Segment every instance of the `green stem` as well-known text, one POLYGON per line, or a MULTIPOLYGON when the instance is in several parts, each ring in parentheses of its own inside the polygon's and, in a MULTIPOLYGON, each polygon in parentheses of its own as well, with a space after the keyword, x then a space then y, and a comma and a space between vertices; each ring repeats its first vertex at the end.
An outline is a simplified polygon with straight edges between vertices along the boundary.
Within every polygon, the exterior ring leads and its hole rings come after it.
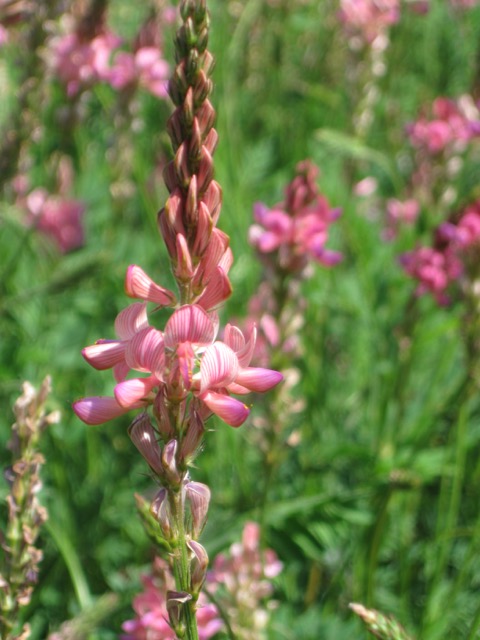
MULTIPOLYGON (((183 592, 191 594, 191 585, 189 564, 187 542, 185 528, 185 508, 182 490, 174 491, 170 490, 169 497, 172 514, 176 535, 177 542, 175 551, 173 555, 174 569, 177 590, 183 592)), ((188 640, 199 640, 196 616, 196 598, 192 598, 192 600, 185 604, 184 611, 185 633, 184 637, 188 640)))

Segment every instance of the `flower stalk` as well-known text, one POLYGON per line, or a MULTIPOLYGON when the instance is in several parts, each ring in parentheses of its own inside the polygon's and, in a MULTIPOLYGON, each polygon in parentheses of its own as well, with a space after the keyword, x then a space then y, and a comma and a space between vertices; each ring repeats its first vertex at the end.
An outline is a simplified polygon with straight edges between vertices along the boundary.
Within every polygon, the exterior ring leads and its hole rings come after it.
MULTIPOLYGON (((233 291, 227 274, 233 260, 228 236, 216 227, 223 199, 221 189, 213 177, 213 157, 218 137, 214 127, 215 111, 209 99, 212 88, 213 57, 207 48, 209 19, 205 0, 183 0, 179 6, 181 21, 175 40, 176 66, 167 88, 175 107, 167 126, 175 155, 163 173, 170 196, 158 216, 159 229, 167 249, 178 291, 173 292, 156 283, 136 264, 128 268, 125 283, 126 294, 138 300, 118 314, 115 325, 118 340, 100 340, 82 351, 85 358, 96 370, 113 369, 116 384, 113 397, 84 398, 74 404, 75 413, 87 424, 99 424, 133 410, 142 410, 128 429, 132 442, 147 462, 160 489, 150 508, 151 515, 159 525, 154 535, 171 564, 176 588, 167 590, 166 601, 170 628, 178 639, 198 640, 197 603, 208 566, 208 554, 198 541, 206 520, 211 491, 204 485, 190 480, 189 469, 197 455, 206 429, 205 423, 214 413, 233 428, 242 425, 251 411, 246 404, 233 396, 268 391, 283 379, 279 372, 249 365, 255 348, 256 328, 246 337, 239 328, 229 324, 225 327, 223 341, 216 340, 219 324, 217 310, 233 291), (151 325, 147 307, 148 303, 163 307, 174 309, 163 331, 151 325), (139 377, 128 376, 131 371, 139 372, 139 377)), ((152 525, 141 506, 142 517, 151 535, 152 525)))
POLYGON ((23 383, 23 393, 17 400, 14 406, 16 421, 12 427, 12 437, 9 444, 12 455, 12 466, 5 471, 5 477, 10 488, 7 498, 8 510, 8 517, 4 533, 0 530, 0 543, 3 553, 0 562, 0 637, 4 640, 24 640, 30 636, 29 625, 25 624, 20 632, 16 627, 20 609, 29 604, 33 590, 37 580, 39 564, 42 558, 42 552, 35 545, 40 528, 47 518, 47 510, 39 504, 37 495, 42 486, 39 473, 45 460, 38 450, 39 439, 43 430, 49 425, 59 421, 59 412, 53 412, 47 415, 45 411, 45 403, 51 388, 50 378, 46 377, 38 391, 28 382, 23 383))

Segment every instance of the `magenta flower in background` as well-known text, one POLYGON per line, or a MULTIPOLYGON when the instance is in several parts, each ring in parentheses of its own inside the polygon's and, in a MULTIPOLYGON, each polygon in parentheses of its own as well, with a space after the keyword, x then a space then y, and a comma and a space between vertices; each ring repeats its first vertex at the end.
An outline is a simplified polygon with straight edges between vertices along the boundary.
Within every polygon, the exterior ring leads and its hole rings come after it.
POLYGON ((472 260, 477 263, 476 252, 480 244, 480 201, 476 201, 465 208, 458 218, 456 222, 445 222, 439 225, 434 232, 434 247, 420 247, 401 256, 400 261, 403 267, 408 274, 419 281, 416 293, 420 295, 426 293, 431 293, 439 304, 448 304, 451 298, 446 294, 450 286, 461 279, 465 275, 467 263, 472 260))
POLYGON ((121 43, 121 38, 110 32, 101 33, 89 40, 82 39, 77 33, 73 32, 54 39, 51 44, 51 62, 52 70, 66 87, 68 97, 74 97, 81 91, 86 89, 98 82, 109 78, 110 68, 110 60, 113 52, 121 43))
POLYGON ((430 115, 424 111, 417 120, 407 126, 407 133, 413 146, 421 149, 432 155, 439 154, 445 152, 462 151, 471 140, 480 135, 480 115, 478 109, 469 96, 463 96, 456 100, 439 97, 433 102, 430 115))
POLYGON ((121 51, 114 56, 111 67, 106 73, 104 77, 116 90, 125 91, 134 91, 138 86, 144 88, 158 98, 165 99, 168 95, 167 90, 169 71, 169 65, 162 57, 161 51, 154 47, 143 47, 132 53, 121 51))
POLYGON ((329 226, 340 216, 341 210, 337 208, 332 209, 324 196, 320 194, 315 182, 319 170, 309 161, 305 161, 297 166, 298 175, 287 188, 285 201, 270 209, 262 203, 255 203, 254 208, 254 218, 256 223, 250 228, 249 237, 251 244, 261 253, 277 253, 279 266, 287 271, 295 272, 303 270, 310 258, 325 266, 332 266, 338 263, 342 258, 341 254, 326 249, 325 245, 328 239, 329 226))
POLYGON ((53 239, 61 252, 66 253, 83 246, 85 240, 83 224, 83 216, 85 212, 85 206, 81 201, 65 198, 60 195, 50 195, 45 189, 37 188, 25 198, 24 203, 27 213, 27 223, 53 239))

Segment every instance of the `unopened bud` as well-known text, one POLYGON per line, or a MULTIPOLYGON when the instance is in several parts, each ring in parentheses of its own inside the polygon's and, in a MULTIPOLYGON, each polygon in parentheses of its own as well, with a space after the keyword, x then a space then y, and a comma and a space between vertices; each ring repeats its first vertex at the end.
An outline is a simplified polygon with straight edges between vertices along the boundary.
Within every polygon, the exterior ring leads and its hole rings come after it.
POLYGON ((195 594, 199 593, 201 589, 205 579, 209 561, 208 555, 204 547, 196 541, 192 540, 187 543, 187 545, 193 553, 193 558, 192 558, 190 571, 191 575, 191 584, 192 592, 195 594))
POLYGON ((206 522, 206 521, 211 493, 209 487, 203 483, 193 482, 188 482, 185 486, 187 500, 189 500, 192 519, 192 536, 194 539, 198 539, 206 522))
POLYGON ((180 484, 181 476, 177 468, 176 459, 178 444, 176 440, 172 439, 165 446, 163 450, 162 457, 163 468, 165 477, 173 484, 176 485, 180 484))
POLYGON ((163 469, 161 461, 160 450, 157 440, 157 435, 151 423, 150 418, 147 413, 141 413, 132 423, 128 430, 129 435, 133 443, 152 469, 158 475, 163 475, 163 469))
POLYGON ((192 595, 185 592, 171 591, 167 591, 167 610, 169 617, 170 623, 177 635, 182 636, 184 625, 183 621, 184 613, 184 608, 192 599, 192 595))
POLYGON ((167 540, 171 540, 172 538, 171 512, 169 503, 167 490, 163 487, 157 494, 150 507, 150 512, 158 522, 161 528, 163 534, 167 540))
POLYGON ((198 217, 198 209, 197 179, 196 175, 193 175, 188 188, 187 199, 186 198, 185 209, 186 225, 196 226, 196 224, 198 217))

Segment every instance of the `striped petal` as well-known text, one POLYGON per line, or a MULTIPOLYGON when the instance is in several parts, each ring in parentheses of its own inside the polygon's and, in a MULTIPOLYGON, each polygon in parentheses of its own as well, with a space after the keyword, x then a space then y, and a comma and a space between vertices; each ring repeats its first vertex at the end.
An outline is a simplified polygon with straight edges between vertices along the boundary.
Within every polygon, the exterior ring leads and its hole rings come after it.
POLYGON ((126 413, 127 409, 119 405, 115 398, 104 396, 98 396, 96 397, 89 397, 76 401, 73 405, 73 409, 77 416, 84 422, 89 425, 97 425, 101 424, 126 413))
POLYGON ((227 395, 209 391, 202 395, 200 399, 206 404, 208 408, 230 426, 239 427, 246 419, 251 411, 249 409, 245 404, 238 400, 227 395))
POLYGON ((197 300, 196 303, 206 310, 214 309, 224 302, 232 294, 233 288, 226 272, 219 266, 217 266, 210 278, 206 287, 203 292, 197 300))
POLYGON ((176 302, 175 294, 169 290, 162 287, 157 284, 137 265, 132 265, 128 267, 125 282, 125 290, 128 296, 156 303, 161 306, 173 306, 176 302))
POLYGON ((256 327, 254 325, 248 340, 246 340, 241 330, 237 327, 233 325, 227 324, 225 331, 224 340, 227 345, 233 349, 237 356, 241 367, 247 367, 252 359, 255 348, 257 333, 256 327))
POLYGON ((155 376, 151 376, 147 378, 136 378, 124 381, 117 384, 114 390, 114 394, 118 404, 126 409, 132 408, 148 398, 148 396, 152 390, 159 382, 155 376))
POLYGON ((233 350, 222 342, 218 342, 208 347, 202 357, 200 365, 200 394, 211 388, 225 387, 236 379, 238 371, 238 360, 233 350))
POLYGON ((159 379, 163 379, 163 375, 165 364, 165 351, 163 334, 159 331, 151 327, 137 333, 128 343, 125 354, 125 358, 128 365, 134 370, 143 372, 152 373, 159 379))
POLYGON ((146 303, 133 303, 119 313, 115 321, 115 329, 116 333, 123 341, 131 338, 139 331, 148 327, 147 307, 146 303))
POLYGON ((123 361, 125 356, 125 346, 123 342, 112 340, 113 341, 99 340, 93 345, 87 347, 82 350, 82 354, 86 361, 93 367, 98 370, 103 370, 111 368, 115 365, 123 361))
POLYGON ((212 343, 215 337, 215 328, 208 314, 200 307, 196 305, 184 305, 174 312, 167 322, 165 329, 165 347, 173 349, 180 343, 187 342, 198 345, 208 345, 212 343))
POLYGON ((271 389, 283 380, 283 375, 279 372, 270 369, 251 367, 244 368, 246 369, 241 369, 235 379, 235 383, 239 384, 255 392, 265 392, 271 389))

